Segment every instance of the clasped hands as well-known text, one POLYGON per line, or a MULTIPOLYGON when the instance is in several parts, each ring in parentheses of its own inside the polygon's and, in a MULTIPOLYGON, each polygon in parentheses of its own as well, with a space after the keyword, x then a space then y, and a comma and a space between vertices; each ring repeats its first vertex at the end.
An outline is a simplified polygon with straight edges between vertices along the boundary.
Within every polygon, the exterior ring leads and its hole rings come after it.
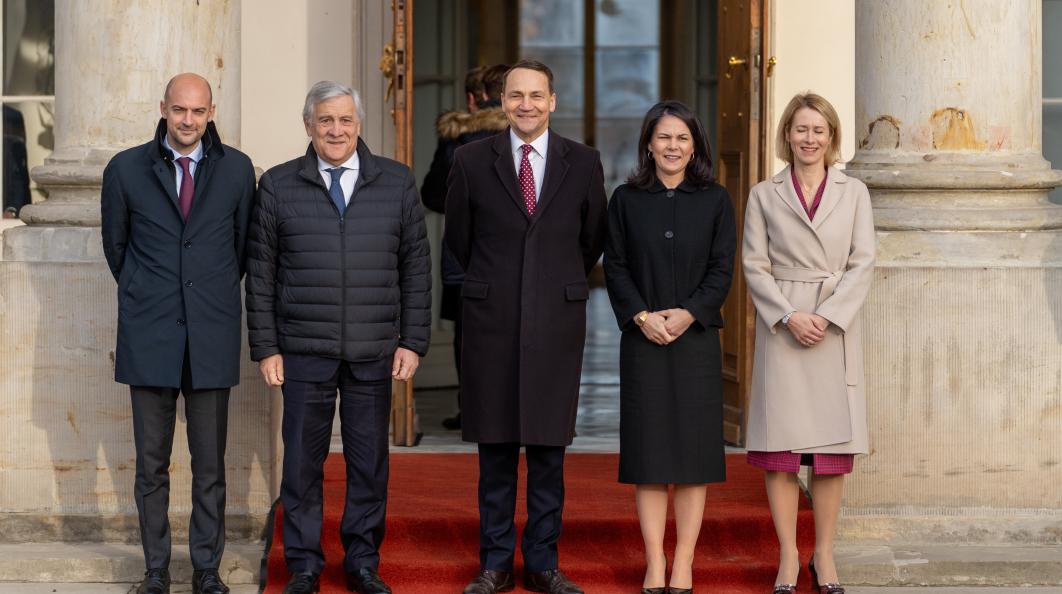
MULTIPOLYGON (((400 347, 394 353, 392 369, 392 379, 400 381, 406 381, 412 378, 419 365, 420 357, 411 350, 400 347)), ((268 386, 281 386, 284 382, 283 359, 282 355, 276 354, 264 358, 259 363, 261 373, 268 386)))
POLYGON ((694 317, 686 310, 682 308, 673 308, 654 312, 649 312, 647 317, 640 327, 644 336, 653 343, 663 346, 669 344, 681 336, 694 321, 694 317))
POLYGON ((796 311, 790 315, 788 323, 786 327, 797 341, 806 348, 810 348, 815 346, 821 342, 830 323, 827 319, 817 314, 812 314, 796 311))

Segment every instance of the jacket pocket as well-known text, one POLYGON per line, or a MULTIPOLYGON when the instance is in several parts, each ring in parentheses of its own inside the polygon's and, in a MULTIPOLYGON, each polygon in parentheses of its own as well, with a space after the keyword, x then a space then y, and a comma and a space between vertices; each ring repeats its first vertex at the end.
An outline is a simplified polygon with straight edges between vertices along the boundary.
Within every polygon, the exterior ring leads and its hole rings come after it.
POLYGON ((589 297, 589 289, 588 284, 585 282, 570 283, 565 286, 565 296, 567 301, 586 301, 589 297))
POLYGON ((489 284, 485 282, 467 279, 462 283, 461 294, 462 297, 472 299, 486 299, 488 294, 489 284))

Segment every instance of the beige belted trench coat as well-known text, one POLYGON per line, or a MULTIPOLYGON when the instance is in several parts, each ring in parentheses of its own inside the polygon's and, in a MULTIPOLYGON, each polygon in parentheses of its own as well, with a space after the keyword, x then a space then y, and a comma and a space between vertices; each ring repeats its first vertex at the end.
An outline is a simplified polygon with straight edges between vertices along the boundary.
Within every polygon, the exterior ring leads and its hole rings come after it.
POLYGON ((826 187, 814 220, 809 219, 796 193, 788 168, 751 189, 746 212, 743 243, 743 269, 756 311, 756 338, 746 448, 755 451, 792 451, 802 453, 867 453, 868 445, 860 311, 871 284, 876 243, 871 204, 866 185, 835 168, 828 168, 826 187), (782 316, 794 310, 821 315, 831 322, 824 340, 812 348, 803 347, 781 323, 782 316))

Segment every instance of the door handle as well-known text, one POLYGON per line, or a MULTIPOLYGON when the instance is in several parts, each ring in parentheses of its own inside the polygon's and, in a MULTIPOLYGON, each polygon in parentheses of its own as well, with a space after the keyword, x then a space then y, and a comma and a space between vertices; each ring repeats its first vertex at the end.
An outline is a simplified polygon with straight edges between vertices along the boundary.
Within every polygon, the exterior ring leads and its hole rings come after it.
POLYGON ((732 78, 732 71, 735 66, 746 65, 748 62, 748 60, 744 58, 739 58, 736 56, 730 56, 727 62, 728 66, 724 76, 728 79, 732 78))

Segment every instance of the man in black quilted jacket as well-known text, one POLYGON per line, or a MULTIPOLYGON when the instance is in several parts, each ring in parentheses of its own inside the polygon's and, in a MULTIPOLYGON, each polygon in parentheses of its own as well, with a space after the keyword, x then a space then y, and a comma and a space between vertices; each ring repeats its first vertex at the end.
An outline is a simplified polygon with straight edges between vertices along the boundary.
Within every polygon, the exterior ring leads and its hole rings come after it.
POLYGON ((364 113, 359 95, 348 86, 325 80, 310 88, 303 110, 304 125, 311 142, 304 156, 269 169, 261 178, 249 236, 246 292, 250 350, 268 385, 282 387, 284 402, 282 433, 285 448, 281 489, 285 558, 292 575, 285 594, 314 593, 325 563, 320 542, 322 518, 322 468, 329 449, 332 423, 338 392, 346 473, 346 499, 341 531, 348 588, 359 593, 390 593, 377 571, 384 528, 388 474, 388 426, 392 379, 410 380, 429 344, 431 315, 429 246, 414 177, 405 165, 372 154, 359 136, 364 113))

